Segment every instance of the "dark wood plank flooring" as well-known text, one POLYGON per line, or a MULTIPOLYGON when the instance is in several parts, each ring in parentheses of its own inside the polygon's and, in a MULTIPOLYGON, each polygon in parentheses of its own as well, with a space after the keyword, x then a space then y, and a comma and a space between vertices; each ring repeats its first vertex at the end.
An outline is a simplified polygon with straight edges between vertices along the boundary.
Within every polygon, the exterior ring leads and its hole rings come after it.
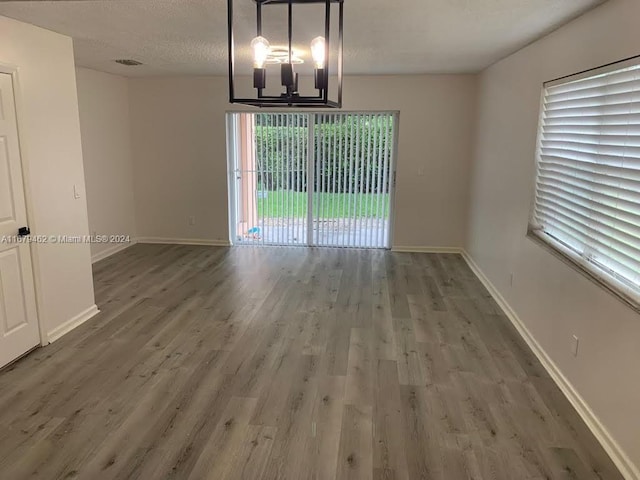
POLYGON ((392 253, 383 251, 276 248, 269 249, 150 245, 137 245, 94 265, 96 297, 102 313, 53 344, 37 350, 0 373, 0 478, 4 480, 37 479, 433 479, 620 479, 615 467, 460 256, 392 253))

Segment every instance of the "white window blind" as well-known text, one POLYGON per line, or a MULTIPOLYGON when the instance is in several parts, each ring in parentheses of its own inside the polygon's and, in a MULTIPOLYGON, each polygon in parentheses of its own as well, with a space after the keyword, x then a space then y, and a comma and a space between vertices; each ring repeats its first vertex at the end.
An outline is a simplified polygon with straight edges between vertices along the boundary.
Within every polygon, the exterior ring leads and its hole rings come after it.
POLYGON ((640 300, 640 65, 626 63, 546 84, 541 115, 537 165, 536 193, 530 230, 538 236, 629 300, 637 305, 640 300))

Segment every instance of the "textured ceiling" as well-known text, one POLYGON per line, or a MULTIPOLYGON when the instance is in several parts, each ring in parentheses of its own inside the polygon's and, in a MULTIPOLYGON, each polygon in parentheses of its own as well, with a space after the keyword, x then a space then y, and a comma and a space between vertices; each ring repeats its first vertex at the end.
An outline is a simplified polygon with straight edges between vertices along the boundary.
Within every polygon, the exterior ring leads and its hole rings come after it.
MULTIPOLYGON (((350 74, 404 74, 477 72, 604 1, 600 0, 345 0, 345 73, 350 74)), ((43 27, 73 37, 77 65, 128 76, 188 74, 226 74, 226 0, 80 0, 34 1, 0 1, 0 14, 43 27), (126 67, 113 63, 116 58, 131 58, 143 62, 144 66, 126 67)), ((252 28, 254 7, 252 0, 235 0, 236 9, 244 21, 246 29, 252 28)))

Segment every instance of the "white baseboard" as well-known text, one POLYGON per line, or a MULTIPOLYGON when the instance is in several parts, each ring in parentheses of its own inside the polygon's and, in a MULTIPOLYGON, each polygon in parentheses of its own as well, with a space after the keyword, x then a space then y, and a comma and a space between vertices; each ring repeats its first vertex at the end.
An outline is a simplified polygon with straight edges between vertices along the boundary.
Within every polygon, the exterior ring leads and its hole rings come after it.
POLYGON ((190 245, 219 246, 230 246, 230 241, 214 240, 204 239, 182 238, 151 237, 137 237, 137 243, 150 244, 167 244, 190 245))
POLYGON ((47 334, 48 342, 51 343, 57 340, 67 333, 74 329, 99 313, 99 308, 95 304, 54 329, 47 334))
POLYGON ((461 254, 463 253, 463 249, 459 247, 437 247, 415 246, 393 246, 391 250, 394 252, 405 253, 450 253, 461 254))
POLYGON ((516 313, 467 252, 463 250, 462 255, 469 266, 498 304, 546 370, 610 457, 626 480, 640 480, 640 471, 614 439, 589 406, 537 341, 516 313))
POLYGON ((92 256, 91 260, 92 264, 97 262, 117 253, 126 249, 136 244, 138 240, 134 239, 129 242, 115 244, 104 250, 92 256))

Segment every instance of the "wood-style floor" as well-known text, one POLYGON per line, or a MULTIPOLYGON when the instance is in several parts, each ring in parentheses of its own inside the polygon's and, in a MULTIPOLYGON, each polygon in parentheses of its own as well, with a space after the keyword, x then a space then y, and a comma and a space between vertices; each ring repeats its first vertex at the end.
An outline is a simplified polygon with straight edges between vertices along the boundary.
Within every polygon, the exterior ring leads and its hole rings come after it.
POLYGON ((0 374, 0 476, 1 480, 40 479, 417 479, 621 479, 612 463, 460 256, 298 248, 226 248, 152 245, 138 245, 94 265, 96 295, 101 314, 53 344, 35 351, 0 374))

